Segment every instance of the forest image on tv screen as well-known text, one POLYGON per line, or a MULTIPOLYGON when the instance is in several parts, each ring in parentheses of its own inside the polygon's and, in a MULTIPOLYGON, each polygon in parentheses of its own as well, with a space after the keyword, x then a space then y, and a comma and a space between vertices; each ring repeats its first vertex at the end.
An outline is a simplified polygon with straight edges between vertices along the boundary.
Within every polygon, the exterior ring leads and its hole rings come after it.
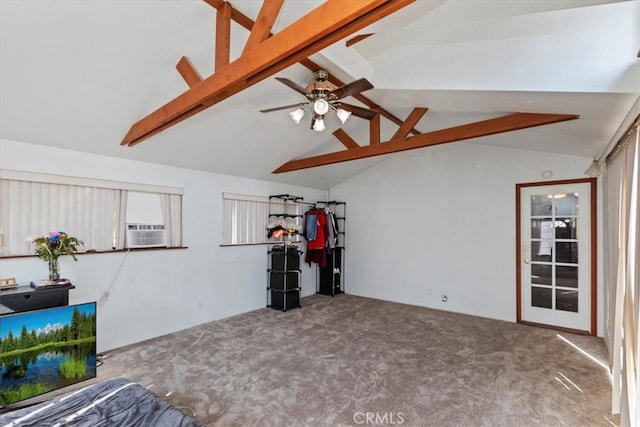
POLYGON ((66 306, 28 312, 11 314, 0 317, 0 357, 1 365, 0 408, 62 387, 96 377, 96 302, 83 304, 66 306))

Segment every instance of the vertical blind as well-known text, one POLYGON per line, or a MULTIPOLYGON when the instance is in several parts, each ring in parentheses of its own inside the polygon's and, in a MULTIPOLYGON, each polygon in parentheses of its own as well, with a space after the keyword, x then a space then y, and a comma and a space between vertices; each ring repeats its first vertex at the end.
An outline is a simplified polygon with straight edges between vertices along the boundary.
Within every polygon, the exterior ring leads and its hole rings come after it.
POLYGON ((271 199, 264 197, 223 193, 223 228, 222 245, 236 245, 266 243, 269 224, 269 213, 284 213, 292 215, 299 215, 302 211, 302 205, 298 203, 285 203, 279 199, 271 199))
POLYGON ((52 231, 64 231, 84 242, 82 249, 108 250, 113 248, 113 221, 120 209, 120 190, 13 180, 0 180, 0 203, 1 207, 0 222, 4 236, 3 253, 17 255, 31 254, 33 249, 29 239, 44 235, 52 231))
POLYGON ((612 395, 612 413, 620 413, 621 425, 625 426, 640 425, 640 355, 638 348, 640 341, 640 284, 638 266, 639 249, 638 236, 640 229, 640 204, 638 195, 640 159, 639 136, 637 123, 613 155, 608 156, 604 173, 605 199, 605 246, 606 286, 610 324, 610 350, 613 386, 612 395))
MULTIPOLYGON (((18 179, 0 179, 0 232, 3 236, 2 255, 27 255, 33 253, 32 238, 45 235, 52 231, 63 231, 84 242, 81 251, 92 250, 101 251, 125 248, 127 200, 129 192, 125 189, 43 182, 18 179)), ((165 225, 167 247, 182 247, 182 194, 157 193, 160 198, 163 220, 165 225)))
POLYGON ((178 247, 182 246, 182 196, 175 194, 160 194, 161 209, 166 232, 166 243, 167 247, 178 247))

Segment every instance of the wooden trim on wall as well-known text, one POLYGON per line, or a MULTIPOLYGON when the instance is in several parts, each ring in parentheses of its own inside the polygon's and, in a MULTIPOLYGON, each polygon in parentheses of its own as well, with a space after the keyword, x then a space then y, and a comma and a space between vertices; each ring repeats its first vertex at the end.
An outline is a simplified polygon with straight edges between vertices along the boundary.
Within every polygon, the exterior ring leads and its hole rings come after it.
POLYGON ((591 193, 591 245, 591 336, 597 336, 597 280, 598 270, 597 266, 598 256, 597 245, 598 241, 597 236, 597 178, 590 178, 586 180, 590 183, 591 193))
POLYGON ((516 323, 522 323, 522 319, 521 315, 522 311, 521 304, 521 264, 522 260, 521 253, 521 190, 526 184, 516 184, 516 323))
POLYGON ((523 187, 547 186, 550 185, 565 185, 567 184, 596 182, 596 178, 578 178, 580 179, 559 180, 551 181, 537 182, 533 182, 516 184, 516 186, 523 187))
MULTIPOLYGON (((578 179, 523 183, 516 184, 516 323, 542 326, 529 322, 522 321, 521 292, 521 243, 521 192, 522 188, 530 187, 586 183, 590 184, 590 195, 591 199, 590 210, 591 217, 590 232, 590 248, 591 254, 590 258, 591 304, 591 312, 590 335, 597 336, 597 298, 598 270, 597 263, 598 259, 597 242, 597 178, 582 178, 578 179)), ((555 327, 547 325, 553 329, 566 330, 565 328, 555 327)))
POLYGON ((567 328, 539 323, 525 321, 519 322, 524 325, 529 326, 548 329, 569 333, 580 335, 590 335, 590 333, 586 331, 567 328))

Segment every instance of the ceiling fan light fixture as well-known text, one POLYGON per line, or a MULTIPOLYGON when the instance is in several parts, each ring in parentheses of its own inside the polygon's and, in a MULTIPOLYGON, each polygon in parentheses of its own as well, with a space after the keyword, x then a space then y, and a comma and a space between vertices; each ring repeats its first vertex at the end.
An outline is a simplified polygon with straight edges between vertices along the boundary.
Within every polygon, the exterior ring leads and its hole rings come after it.
POLYGON ((373 89, 373 85, 364 78, 337 87, 333 82, 329 81, 329 76, 326 70, 317 70, 313 75, 312 80, 305 88, 286 78, 277 77, 276 79, 285 85, 306 97, 305 102, 260 110, 263 113, 287 109, 292 120, 298 125, 308 111, 311 117, 310 128, 315 131, 320 132, 326 129, 325 115, 332 109, 335 113, 343 125, 352 114, 365 119, 371 119, 373 112, 360 107, 346 105, 347 109, 343 108, 339 100, 343 98, 356 95, 366 90, 373 89))
POLYGON ((337 108, 336 113, 342 124, 344 124, 350 116, 351 114, 351 112, 343 109, 341 108, 337 108))
POLYGON ((330 108, 329 103, 324 99, 316 99, 313 105, 313 109, 315 113, 322 116, 328 112, 330 108))
POLYGON ((301 108, 299 108, 289 113, 292 120, 296 122, 296 124, 299 124, 304 115, 305 111, 301 108))
POLYGON ((313 128, 314 131, 321 132, 325 130, 325 126, 324 119, 321 117, 314 119, 313 128))

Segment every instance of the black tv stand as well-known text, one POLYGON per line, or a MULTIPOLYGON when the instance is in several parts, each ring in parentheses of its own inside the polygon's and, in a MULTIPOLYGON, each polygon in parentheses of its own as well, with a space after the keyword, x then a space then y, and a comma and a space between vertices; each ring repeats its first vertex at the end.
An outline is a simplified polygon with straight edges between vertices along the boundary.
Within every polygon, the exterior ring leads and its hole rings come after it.
POLYGON ((19 286, 15 288, 0 291, 0 315, 18 312, 28 311, 46 308, 68 305, 68 291, 76 288, 73 284, 67 285, 56 285, 35 289, 30 286, 19 286))

